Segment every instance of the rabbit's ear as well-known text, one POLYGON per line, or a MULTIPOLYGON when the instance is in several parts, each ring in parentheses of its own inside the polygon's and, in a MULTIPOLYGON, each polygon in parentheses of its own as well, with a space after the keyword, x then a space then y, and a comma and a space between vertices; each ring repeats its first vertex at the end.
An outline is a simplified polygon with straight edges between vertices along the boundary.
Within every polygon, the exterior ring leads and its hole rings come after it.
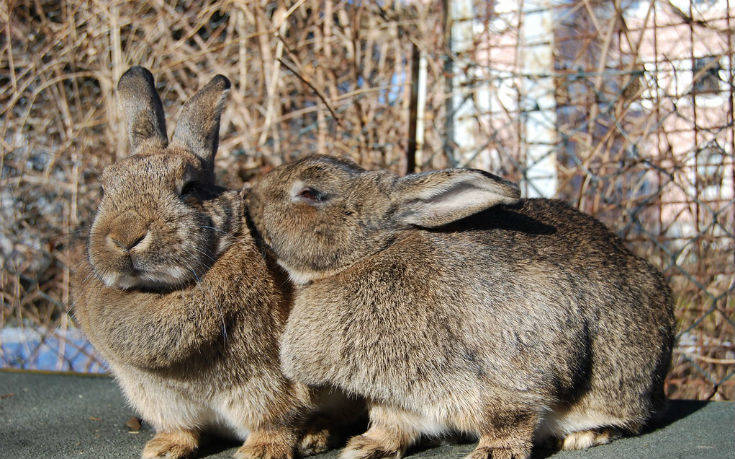
POLYGON ((397 180, 391 197, 396 207, 394 218, 401 224, 428 227, 438 227, 466 217, 498 204, 514 204, 520 199, 519 189, 515 184, 483 171, 467 169, 446 169, 427 173, 409 175, 397 180))
POLYGON ((224 106, 225 97, 231 86, 230 81, 222 75, 217 75, 185 103, 171 141, 185 148, 202 159, 207 167, 213 167, 214 157, 218 147, 220 122, 221 116, 224 106))
POLYGON ((125 72, 121 77, 118 83, 118 91, 121 108, 127 120, 127 127, 132 153, 136 153, 143 144, 158 148, 164 148, 168 145, 164 113, 160 98, 155 89, 153 76, 148 69, 135 65, 125 72))

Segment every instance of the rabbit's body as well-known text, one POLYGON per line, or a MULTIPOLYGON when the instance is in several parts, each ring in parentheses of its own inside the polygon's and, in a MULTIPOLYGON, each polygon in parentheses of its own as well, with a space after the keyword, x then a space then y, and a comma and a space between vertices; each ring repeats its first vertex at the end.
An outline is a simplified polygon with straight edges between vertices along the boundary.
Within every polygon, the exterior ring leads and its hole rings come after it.
POLYGON ((449 170, 399 178, 383 172, 365 171, 355 165, 326 157, 315 157, 275 169, 253 188, 249 201, 255 225, 294 280, 301 281, 281 345, 282 366, 287 377, 312 385, 331 384, 371 401, 371 429, 351 441, 342 458, 373 458, 399 455, 422 434, 436 434, 457 430, 478 435, 481 442, 470 458, 527 457, 533 438, 554 437, 563 439, 565 448, 583 448, 609 441, 610 429, 636 433, 664 404, 663 381, 669 364, 674 328, 670 291, 659 272, 623 247, 622 241, 596 220, 558 201, 539 199, 517 201, 517 192, 507 183, 477 171, 449 170))
POLYGON ((102 175, 103 195, 89 233, 87 256, 75 274, 75 314, 88 337, 105 358, 131 404, 156 430, 156 436, 146 444, 142 457, 185 457, 197 449, 201 433, 213 431, 246 440, 235 456, 239 458, 292 459, 299 443, 304 454, 326 448, 328 432, 322 427, 310 433, 305 424, 320 408, 318 395, 303 384, 286 380, 279 367, 279 342, 291 305, 291 288, 281 270, 257 246, 244 219, 243 201, 239 193, 215 186, 213 168, 224 97, 231 83, 219 75, 187 101, 169 145, 163 111, 150 71, 134 66, 121 77, 118 89, 127 120, 133 154, 107 167, 102 175))
POLYGON ((481 420, 472 418, 479 408, 500 398, 543 408, 549 418, 563 417, 552 427, 559 434, 605 426, 639 428, 663 402, 662 383, 669 361, 672 321, 668 288, 659 274, 644 261, 631 255, 599 222, 555 200, 524 200, 518 208, 494 208, 467 220, 465 230, 405 231, 389 247, 329 277, 318 279, 300 290, 282 342, 283 367, 288 376, 312 385, 335 384, 345 389, 413 412, 434 430, 451 428, 475 432, 481 420))

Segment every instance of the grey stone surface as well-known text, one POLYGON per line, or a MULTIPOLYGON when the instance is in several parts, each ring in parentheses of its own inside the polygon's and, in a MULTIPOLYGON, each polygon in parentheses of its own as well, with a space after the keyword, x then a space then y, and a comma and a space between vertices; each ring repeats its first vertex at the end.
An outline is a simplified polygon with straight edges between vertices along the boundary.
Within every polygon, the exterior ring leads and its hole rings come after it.
MULTIPOLYGON (((126 404, 114 381, 107 377, 27 373, 0 371, 0 458, 138 458, 144 444, 153 435, 150 427, 145 425, 138 433, 131 433, 124 423, 135 414, 126 404)), ((556 453, 536 450, 533 457, 578 458, 735 458, 735 402, 699 402, 673 401, 662 425, 641 436, 623 439, 585 451, 556 453)), ((461 458, 473 449, 473 444, 445 445, 410 452, 410 458, 461 458)), ((200 457, 222 458, 231 456, 238 445, 219 441, 214 442, 203 450, 200 457)), ((316 457, 320 459, 336 458, 336 450, 316 457)))

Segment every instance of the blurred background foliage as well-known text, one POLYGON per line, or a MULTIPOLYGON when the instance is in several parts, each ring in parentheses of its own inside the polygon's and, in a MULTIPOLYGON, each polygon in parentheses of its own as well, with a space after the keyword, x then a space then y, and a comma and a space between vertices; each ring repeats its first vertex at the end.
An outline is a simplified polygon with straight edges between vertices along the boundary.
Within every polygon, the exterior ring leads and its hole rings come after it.
POLYGON ((484 168, 521 183, 524 195, 558 197, 599 218, 665 273, 676 294, 680 337, 666 389, 672 398, 735 399, 733 192, 733 32, 735 17, 729 0, 614 1, 400 0, 193 1, 7 0, 0 5, 0 250, 1 270, 0 366, 104 372, 104 365, 76 329, 68 311, 73 261, 83 255, 84 236, 100 195, 97 179, 104 167, 127 154, 126 137, 117 107, 115 82, 130 65, 144 65, 154 72, 172 132, 180 105, 217 72, 234 82, 222 123, 217 168, 221 183, 236 188, 277 164, 314 152, 346 156, 369 168, 387 168, 399 173, 451 166, 484 168))

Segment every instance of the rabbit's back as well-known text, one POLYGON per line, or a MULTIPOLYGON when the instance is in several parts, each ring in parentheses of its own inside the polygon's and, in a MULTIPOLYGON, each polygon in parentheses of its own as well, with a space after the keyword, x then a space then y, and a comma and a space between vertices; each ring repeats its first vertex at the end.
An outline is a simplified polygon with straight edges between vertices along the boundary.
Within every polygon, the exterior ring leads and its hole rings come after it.
POLYGON ((460 275, 492 279, 496 287, 524 295, 533 293, 550 299, 554 309, 573 312, 586 320, 593 329, 598 325, 608 328, 618 322, 613 317, 624 321, 623 327, 631 327, 633 318, 639 327, 671 328, 674 324, 670 290, 659 271, 625 247, 623 241, 597 220, 570 207, 561 201, 542 199, 523 200, 516 206, 500 206, 438 231, 425 233, 434 246, 444 248, 442 266, 451 269, 467 270, 460 275), (473 263, 486 269, 472 269, 473 263))

